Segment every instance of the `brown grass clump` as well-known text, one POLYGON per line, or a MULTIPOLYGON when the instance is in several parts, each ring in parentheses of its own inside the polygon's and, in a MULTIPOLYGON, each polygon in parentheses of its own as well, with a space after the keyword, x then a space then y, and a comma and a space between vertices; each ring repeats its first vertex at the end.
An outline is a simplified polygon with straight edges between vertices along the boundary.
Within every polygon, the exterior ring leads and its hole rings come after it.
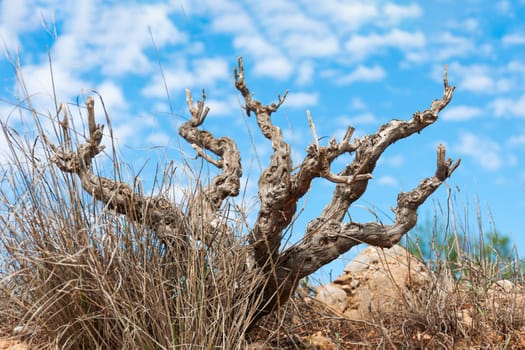
POLYGON ((398 309, 390 313, 374 314, 371 321, 352 320, 339 315, 309 295, 299 293, 281 314, 267 319, 262 329, 254 338, 268 339, 265 349, 391 349, 523 349, 525 345, 525 295, 523 290, 500 294, 495 298, 497 288, 481 290, 474 288, 465 281, 456 280, 444 272, 434 272, 434 284, 428 289, 407 295, 407 302, 399 305, 398 309))
MULTIPOLYGON (((242 348, 246 345, 245 334, 251 313, 249 307, 257 279, 243 273, 245 258, 242 239, 227 244, 215 243, 213 252, 205 249, 199 241, 172 241, 169 248, 150 229, 114 214, 83 191, 76 177, 61 172, 50 164, 50 155, 42 139, 27 140, 3 123, 3 130, 9 145, 8 161, 1 167, 0 210, 0 257, 0 332, 4 335, 14 335, 40 348, 56 349, 145 349, 242 348), (238 249, 231 249, 233 243, 238 249)), ((155 179, 155 191, 172 198, 174 168, 166 165, 164 172, 155 179)), ((111 162, 115 178, 121 178, 121 163, 114 157, 111 162)), ((33 113, 35 124, 41 132, 41 116, 33 113)), ((241 221, 227 224, 240 230, 241 221)), ((186 199, 194 194, 187 190, 186 199)), ((188 230, 196 229, 188 222, 188 230)))

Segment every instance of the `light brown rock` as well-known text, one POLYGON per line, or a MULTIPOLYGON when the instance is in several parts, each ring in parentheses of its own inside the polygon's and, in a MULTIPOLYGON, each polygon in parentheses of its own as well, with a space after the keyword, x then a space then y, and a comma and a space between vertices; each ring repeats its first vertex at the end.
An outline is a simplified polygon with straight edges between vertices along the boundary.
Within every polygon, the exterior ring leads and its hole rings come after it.
POLYGON ((431 281, 427 267, 404 248, 398 245, 388 249, 384 249, 372 247, 367 248, 348 264, 344 270, 344 273, 330 284, 318 288, 316 297, 337 311, 352 319, 365 320, 371 320, 374 313, 392 313, 409 298, 422 289, 428 287, 431 281), (343 297, 341 291, 345 292, 346 302, 343 297))
POLYGON ((491 288, 487 292, 486 304, 488 309, 491 309, 494 315, 506 315, 507 318, 506 323, 510 320, 517 325, 522 326, 525 321, 525 291, 523 287, 515 285, 514 283, 508 280, 500 280, 492 284, 491 288))
POLYGON ((0 339, 0 350, 30 350, 31 348, 26 344, 25 343, 14 340, 0 339))
POLYGON ((316 298, 324 303, 335 311, 339 313, 343 313, 347 309, 348 305, 347 296, 346 292, 338 284, 330 284, 319 286, 316 290, 316 298))
POLYGON ((337 348, 336 344, 335 344, 329 339, 323 335, 321 331, 319 331, 314 334, 310 336, 304 338, 304 341, 309 345, 309 349, 326 350, 336 350, 337 348))

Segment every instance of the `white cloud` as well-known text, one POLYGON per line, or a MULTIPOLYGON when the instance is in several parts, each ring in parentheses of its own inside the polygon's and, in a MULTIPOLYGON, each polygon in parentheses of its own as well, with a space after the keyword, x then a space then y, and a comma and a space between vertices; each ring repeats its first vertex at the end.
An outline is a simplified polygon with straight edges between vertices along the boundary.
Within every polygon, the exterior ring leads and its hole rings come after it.
POLYGON ((233 45, 240 55, 254 58, 254 73, 259 76, 268 77, 280 80, 285 80, 294 72, 294 66, 290 60, 282 54, 278 48, 260 35, 244 35, 244 34, 234 38, 233 45))
POLYGON ((379 163, 382 164, 393 167, 399 167, 405 164, 405 158, 400 154, 396 154, 398 155, 388 156, 384 156, 384 155, 379 159, 379 163))
POLYGON ((508 46, 513 45, 525 45, 525 34, 521 33, 511 33, 513 34, 509 34, 505 35, 502 39, 503 44, 508 46))
POLYGON ((81 72, 86 72, 92 69, 100 69, 105 75, 143 74, 151 70, 153 64, 146 55, 145 50, 153 46, 153 39, 156 46, 161 49, 167 46, 186 42, 186 36, 177 29, 169 17, 169 8, 163 4, 117 5, 111 6, 85 2, 75 2, 76 6, 71 9, 64 18, 63 33, 58 39, 52 49, 52 56, 55 61, 81 72))
POLYGON ((242 107, 240 102, 237 97, 233 96, 220 99, 207 99, 206 104, 210 109, 208 116, 208 118, 211 118, 225 116, 237 116, 242 107))
POLYGON ((233 34, 244 33, 252 31, 255 31, 254 25, 252 19, 245 13, 240 11, 234 12, 226 12, 226 14, 222 11, 217 13, 216 17, 212 20, 211 29, 216 32, 223 33, 229 33, 233 34))
POLYGON ((512 60, 506 66, 506 67, 509 71, 519 73, 523 75, 525 75, 525 65, 522 61, 512 60))
MULTIPOLYGON (((475 93, 491 94, 498 93, 504 93, 514 89, 520 78, 516 73, 525 74, 525 66, 521 67, 513 62, 501 67, 494 67, 487 64, 473 64, 467 65, 454 62, 448 66, 449 81, 456 82, 459 90, 475 93), (523 67, 523 73, 519 70, 523 67)), ((442 81, 442 67, 437 65, 434 69, 433 75, 436 81, 442 81)))
POLYGON ((303 92, 289 92, 285 102, 285 106, 292 108, 305 108, 315 106, 318 104, 319 98, 319 94, 316 92, 311 93, 303 92))
POLYGON ((500 117, 510 117, 514 116, 521 117, 525 117, 525 94, 515 100, 510 98, 498 98, 494 100, 490 103, 490 106, 493 110, 495 116, 500 117))
POLYGON ((447 28, 456 32, 477 32, 480 28, 480 24, 478 20, 478 19, 470 17, 471 18, 462 18, 454 19, 447 21, 446 26, 447 24, 447 28))
POLYGON ((369 2, 348 2, 336 0, 325 0, 320 7, 317 2, 309 1, 306 1, 305 6, 309 7, 310 11, 328 17, 327 21, 334 23, 337 29, 345 32, 350 31, 354 31, 367 23, 373 22, 379 14, 379 11, 376 4, 369 2))
POLYGON ((351 108, 354 109, 358 110, 362 110, 366 108, 366 104, 365 103, 361 98, 353 96, 351 100, 350 105, 351 108))
POLYGON ((299 64, 297 75, 296 83, 299 85, 304 85, 308 84, 312 81, 314 74, 314 65, 311 61, 306 61, 299 64))
POLYGON ((495 6, 496 6, 497 11, 505 15, 507 15, 509 14, 511 9, 511 5, 509 1, 507 0, 501 0, 497 2, 496 2, 495 6))
POLYGON ((238 50, 241 55, 252 55, 256 57, 259 56, 272 56, 277 54, 278 50, 276 46, 272 44, 267 40, 260 35, 241 35, 235 37, 233 41, 233 47, 238 50))
POLYGON ((113 81, 106 80, 99 85, 96 90, 101 96, 107 108, 112 109, 127 109, 127 102, 124 97, 123 92, 120 86, 116 85, 113 81))
POLYGON ((449 32, 440 33, 436 40, 437 45, 435 53, 433 58, 437 60, 441 61, 449 59, 453 57, 464 57, 468 54, 476 50, 476 47, 472 39, 455 35, 449 32))
POLYGON ((488 76, 483 74, 479 74, 481 75, 476 75, 466 76, 461 82, 459 86, 462 89, 474 92, 492 93, 491 88, 493 88, 495 85, 494 81, 488 76))
POLYGON ((147 144, 153 146, 151 147, 155 147, 159 146, 164 147, 168 146, 172 143, 173 139, 173 137, 163 132, 152 132, 147 136, 146 141, 147 144))
POLYGON ((284 37, 283 44, 291 56, 298 57, 324 57, 331 56, 339 52, 339 43, 336 37, 324 35, 310 35, 298 32, 296 32, 284 37))
POLYGON ((356 127, 356 126, 369 125, 377 124, 378 121, 376 117, 373 113, 369 112, 365 112, 363 113, 351 116, 342 116, 338 118, 338 124, 351 126, 356 127))
MULTIPOLYGON (((125 118, 120 117, 117 123, 114 123, 112 127, 113 135, 117 145, 124 145, 133 147, 144 146, 152 146, 151 144, 146 144, 148 138, 146 135, 154 128, 158 128, 157 119, 150 115, 132 115, 125 118)), ((111 146, 111 140, 108 136, 104 136, 102 143, 109 149, 111 146)), ((153 146, 158 146, 158 143, 153 146)))
MULTIPOLYGON (((227 63, 224 59, 217 57, 204 58, 195 59, 191 63, 192 69, 188 66, 188 62, 183 59, 172 62, 172 66, 164 70, 164 78, 169 89, 177 93, 181 93, 187 88, 200 90, 204 88, 209 89, 215 87, 218 82, 226 81, 232 77, 227 63)), ((142 89, 142 93, 146 96, 151 97, 165 97, 166 93, 162 75, 158 72, 147 86, 142 89)))
POLYGON ((395 187, 399 186, 398 185, 398 180, 391 176, 383 175, 377 179, 377 183, 384 186, 395 187))
POLYGON ((368 35, 354 35, 346 42, 345 46, 352 58, 359 59, 363 59, 369 56, 377 53, 385 49, 389 49, 394 48, 406 52, 410 52, 411 50, 424 48, 426 42, 425 35, 420 31, 412 32, 401 30, 396 28, 386 33, 382 34, 373 33, 368 35))
POLYGON ((258 76, 262 76, 269 77, 279 80, 285 80, 289 78, 293 71, 293 66, 291 62, 286 57, 279 55, 271 56, 261 59, 256 62, 254 67, 254 71, 258 76))
POLYGON ((521 134, 521 135, 510 137, 507 142, 509 146, 521 146, 525 145, 525 134, 521 134))
POLYGON ((73 97, 85 92, 87 88, 92 87, 90 83, 81 79, 69 69, 61 64, 57 63, 53 64, 53 69, 52 74, 47 63, 39 65, 30 65, 22 67, 22 73, 25 86, 29 95, 33 96, 33 102, 37 101, 39 96, 45 100, 45 105, 54 99, 53 93, 56 93, 56 99, 60 102, 67 102, 73 99, 73 97))
POLYGON ((469 18, 463 21, 464 28, 468 30, 469 31, 475 31, 479 29, 479 21, 474 18, 469 18))
POLYGON ((305 13, 303 9, 299 7, 292 1, 268 1, 262 2, 256 1, 255 15, 259 17, 260 21, 264 26, 269 35, 273 37, 284 36, 288 33, 293 33, 319 36, 329 34, 329 30, 325 23, 319 20, 313 15, 305 13))
POLYGON ((448 107, 441 113, 441 119, 449 121, 464 121, 472 119, 478 117, 483 114, 484 110, 478 107, 463 105, 458 106, 448 107))
POLYGON ((503 164, 500 145, 496 142, 486 137, 477 135, 472 133, 467 132, 460 135, 459 143, 454 146, 454 151, 460 154, 470 157, 484 169, 490 171, 495 171, 501 168, 503 164))
MULTIPOLYGON (((47 18, 51 17, 53 12, 52 8, 43 3, 36 3, 26 0, 20 0, 16 1, 0 1, 0 47, 4 50, 4 45, 9 50, 15 50, 19 44, 19 36, 29 31, 36 30, 40 25, 44 31, 42 21, 42 17, 47 18)), ((4 56, 0 55, 0 61, 4 56)))
POLYGON ((413 18, 417 18, 421 16, 423 12, 421 8, 418 4, 414 3, 406 6, 394 4, 395 3, 387 3, 383 9, 384 14, 393 22, 396 23, 400 22, 403 20, 413 18))
POLYGON ((379 81, 385 78, 386 74, 385 70, 381 66, 375 65, 371 67, 366 66, 362 65, 358 65, 352 72, 337 79, 337 82, 341 84, 350 84, 356 82, 366 82, 379 81))

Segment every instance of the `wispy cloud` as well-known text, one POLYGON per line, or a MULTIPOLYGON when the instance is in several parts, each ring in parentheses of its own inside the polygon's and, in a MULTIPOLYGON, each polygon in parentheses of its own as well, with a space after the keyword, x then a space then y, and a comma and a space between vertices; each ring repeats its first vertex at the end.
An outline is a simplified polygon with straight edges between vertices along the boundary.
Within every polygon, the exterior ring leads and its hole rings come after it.
POLYGON ((396 154, 396 155, 381 157, 378 162, 380 164, 390 166, 396 168, 401 166, 405 164, 405 160, 404 156, 400 154, 396 154))
POLYGON ((227 116, 236 117, 242 109, 242 105, 240 100, 237 96, 233 95, 225 96, 221 98, 208 98, 206 101, 206 106, 210 108, 209 114, 208 118, 222 117, 227 116))
POLYGON ((447 60, 451 58, 460 57, 464 57, 475 50, 476 50, 475 42, 471 38, 462 36, 448 32, 440 33, 435 39, 435 43, 436 45, 434 55, 434 59, 440 61, 447 60))
POLYGON ((384 186, 395 187, 397 187, 399 184, 398 180, 392 176, 384 175, 377 179, 377 183, 384 186))
POLYGON ((502 41, 503 44, 508 46, 513 45, 525 45, 525 33, 513 33, 503 36, 502 41))
POLYGON ((286 107, 295 108, 305 108, 312 107, 317 105, 319 101, 319 93, 315 92, 290 92, 287 96, 285 104, 286 107))
POLYGON ((381 53, 389 49, 396 49, 405 52, 409 52, 412 50, 425 48, 426 40, 424 33, 420 31, 407 31, 395 28, 385 33, 374 33, 366 35, 355 34, 346 42, 345 47, 351 57, 360 60, 362 60, 372 55, 381 53))
POLYGON ((441 119, 449 121, 464 121, 472 119, 480 116, 485 112, 482 108, 474 106, 461 105, 459 106, 448 107, 441 113, 441 119))
POLYGON ((180 94, 186 89, 196 89, 200 90, 204 88, 210 89, 216 86, 218 82, 226 81, 231 78, 230 68, 227 63, 223 58, 215 57, 201 57, 188 62, 185 58, 172 62, 171 67, 165 68, 162 75, 159 71, 146 86, 142 90, 143 96, 151 97, 164 98, 166 94, 164 83, 165 80, 169 90, 175 91, 180 94))
POLYGON ((353 71, 336 79, 339 84, 350 84, 356 82, 370 82, 383 80, 386 76, 386 72, 381 66, 377 65, 372 66, 358 65, 353 71))
POLYGON ((423 12, 422 8, 418 4, 414 3, 407 5, 400 5, 393 3, 386 3, 383 9, 383 12, 392 22, 397 23, 401 22, 402 20, 409 19, 417 18, 421 16, 423 12))
POLYGON ((277 80, 286 80, 290 77, 293 72, 294 67, 290 61, 285 56, 279 55, 274 56, 269 56, 265 58, 261 59, 256 62, 254 67, 254 71, 257 76, 273 78, 277 80))
MULTIPOLYGON (((478 94, 483 94, 488 95, 498 93, 506 93, 514 88, 521 75, 525 75, 525 66, 522 67, 520 63, 515 62, 511 62, 504 66, 496 67, 486 64, 462 64, 456 61, 449 65, 448 70, 450 79, 455 82, 461 91, 466 91, 478 94)), ((435 68, 434 76, 436 80, 442 81, 442 65, 435 68)))
MULTIPOLYGON (((15 7, 13 2, 7 1, 0 2, 0 39, 1 47, 13 51, 19 48, 23 53, 24 47, 19 45, 19 36, 28 32, 41 28, 42 24, 42 18, 51 18, 54 11, 44 3, 40 4, 36 4, 30 1, 21 1, 16 2, 15 7)), ((0 55, 0 60, 3 60, 3 55, 0 55)))
POLYGON ((521 134, 519 135, 510 137, 507 142, 508 145, 513 147, 516 146, 521 146, 525 145, 525 134, 521 134))
POLYGON ((363 113, 362 113, 350 116, 342 116, 337 118, 339 124, 345 125, 346 126, 350 126, 357 127, 365 125, 371 125, 379 123, 376 117, 373 113, 369 112, 365 112, 363 113))
POLYGON ((459 142, 453 147, 454 151, 460 154, 471 158, 482 168, 489 171, 495 171, 501 168, 503 165, 501 150, 501 146, 496 142, 487 137, 468 132, 460 134, 459 142))
POLYGON ((525 117, 525 93, 516 99, 502 97, 494 100, 490 103, 490 107, 491 107, 495 116, 500 117, 525 117))

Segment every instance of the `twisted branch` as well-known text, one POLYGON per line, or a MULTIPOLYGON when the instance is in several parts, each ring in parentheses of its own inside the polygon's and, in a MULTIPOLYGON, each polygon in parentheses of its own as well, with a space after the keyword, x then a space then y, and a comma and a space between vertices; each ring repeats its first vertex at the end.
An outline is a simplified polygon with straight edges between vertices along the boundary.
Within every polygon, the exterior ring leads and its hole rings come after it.
MULTIPOLYGON (((220 174, 214 177, 206 187, 197 193, 197 195, 190 199, 190 209, 189 211, 190 221, 197 232, 203 232, 202 229, 211 223, 216 224, 216 219, 217 213, 225 199, 230 196, 238 196, 240 188, 240 179, 242 175, 242 168, 240 154, 234 141, 228 137, 215 138, 210 132, 197 129, 204 121, 208 113, 209 108, 205 106, 206 95, 204 89, 202 93, 202 101, 193 102, 190 91, 186 89, 186 99, 189 110, 191 114, 191 118, 180 127, 179 133, 185 140, 189 142, 196 151, 199 156, 222 170, 220 174), (206 150, 211 152, 220 159, 217 160, 206 153, 206 150)), ((227 230, 226 225, 220 225, 220 230, 227 230)), ((214 231, 219 231, 219 228, 215 226, 214 231)))
MULTIPOLYGON (((88 113, 89 139, 79 146, 76 152, 70 150, 69 136, 65 136, 65 145, 60 148, 56 146, 44 135, 45 141, 55 154, 51 159, 62 171, 77 174, 85 191, 92 195, 94 199, 103 202, 108 208, 156 231, 160 238, 164 240, 171 240, 184 235, 184 215, 174 204, 159 196, 151 196, 147 197, 137 193, 127 184, 97 175, 92 172, 92 160, 105 148, 101 144, 104 126, 95 123, 94 100, 91 96, 85 102, 88 113)), ((67 129, 67 113, 64 113, 64 118, 61 124, 63 128, 67 129)), ((66 129, 64 135, 68 135, 66 129)))

